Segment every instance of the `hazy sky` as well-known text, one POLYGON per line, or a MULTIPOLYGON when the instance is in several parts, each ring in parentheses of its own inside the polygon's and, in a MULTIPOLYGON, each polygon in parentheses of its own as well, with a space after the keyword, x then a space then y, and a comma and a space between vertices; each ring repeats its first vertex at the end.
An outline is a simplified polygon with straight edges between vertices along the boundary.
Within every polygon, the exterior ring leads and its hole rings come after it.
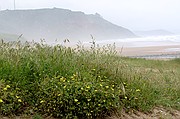
MULTIPOLYGON (((106 19, 116 24, 127 28, 133 30, 142 30, 163 29, 168 30, 172 32, 179 32, 180 34, 180 0, 15 0, 16 2, 16 9, 27 9, 48 8, 54 8, 52 7, 63 8, 68 9, 76 11, 82 11, 88 14, 93 14, 97 12, 98 13, 106 19)), ((0 9, 2 10, 9 9, 13 9, 13 4, 14 0, 0 0, 0 9)))

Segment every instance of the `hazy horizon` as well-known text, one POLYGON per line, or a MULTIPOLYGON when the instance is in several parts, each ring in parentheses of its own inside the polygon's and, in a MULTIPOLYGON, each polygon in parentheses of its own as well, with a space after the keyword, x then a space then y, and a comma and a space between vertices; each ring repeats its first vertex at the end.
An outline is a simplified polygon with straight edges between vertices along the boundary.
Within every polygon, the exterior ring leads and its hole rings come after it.
MULTIPOLYGON (((113 23, 118 25, 129 29, 133 31, 143 31, 161 29, 169 31, 175 33, 180 33, 180 24, 177 23, 180 21, 180 16, 176 14, 180 12, 180 10, 179 6, 180 2, 179 0, 134 0, 133 1, 129 0, 101 0, 97 1, 93 0, 89 1, 79 0, 66 0, 62 1, 54 0, 42 0, 34 1, 36 0, 27 1, 19 0, 15 0, 15 8, 18 9, 31 9, 52 8, 56 7, 58 8, 69 9, 73 11, 81 11, 86 13, 87 14, 95 14, 96 12, 100 14, 105 19, 113 23)), ((0 10, 4 10, 8 9, 13 10, 14 8, 14 0, 0 0, 0 10)))

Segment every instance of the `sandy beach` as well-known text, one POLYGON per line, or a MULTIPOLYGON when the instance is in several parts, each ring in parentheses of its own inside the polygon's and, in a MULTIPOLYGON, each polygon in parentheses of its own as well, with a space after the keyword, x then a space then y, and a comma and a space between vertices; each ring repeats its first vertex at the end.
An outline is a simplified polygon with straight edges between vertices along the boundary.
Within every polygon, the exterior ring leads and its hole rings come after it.
POLYGON ((175 55, 180 53, 180 45, 168 45, 166 46, 157 46, 141 47, 117 47, 117 49, 118 53, 119 53, 123 56, 138 56, 153 55, 162 55, 171 54, 175 55))

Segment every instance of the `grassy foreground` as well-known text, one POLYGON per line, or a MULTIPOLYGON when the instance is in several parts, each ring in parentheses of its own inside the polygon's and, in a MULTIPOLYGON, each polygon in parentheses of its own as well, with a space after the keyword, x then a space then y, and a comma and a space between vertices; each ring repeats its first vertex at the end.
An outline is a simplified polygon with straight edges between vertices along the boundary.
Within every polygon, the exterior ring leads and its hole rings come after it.
POLYGON ((124 58, 117 55, 114 46, 108 45, 101 48, 97 47, 94 42, 89 50, 85 50, 80 44, 75 48, 66 47, 59 45, 53 46, 49 46, 44 43, 32 43, 26 42, 24 45, 19 42, 10 43, 5 43, 1 40, 0 45, 0 115, 20 115, 24 114, 31 115, 37 114, 61 118, 92 118, 109 116, 113 113, 119 112, 122 109, 129 111, 137 110, 142 111, 150 111, 155 107, 162 106, 166 108, 172 108, 180 110, 180 60, 178 59, 170 61, 163 61, 139 59, 124 58))

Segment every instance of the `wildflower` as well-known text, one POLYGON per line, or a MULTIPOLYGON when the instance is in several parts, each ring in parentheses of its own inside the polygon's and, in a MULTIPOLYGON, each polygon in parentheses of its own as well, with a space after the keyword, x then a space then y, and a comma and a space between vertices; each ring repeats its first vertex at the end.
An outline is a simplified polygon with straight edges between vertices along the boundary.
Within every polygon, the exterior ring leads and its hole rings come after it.
POLYGON ((102 87, 102 84, 99 85, 102 87))
POLYGON ((75 102, 78 102, 78 99, 74 99, 75 102))
POLYGON ((74 80, 74 76, 71 76, 71 79, 74 80))
POLYGON ((64 82, 65 78, 64 80, 64 77, 61 77, 60 80, 62 82, 64 82))
POLYGON ((7 89, 7 87, 3 88, 4 91, 8 90, 7 89))
POLYGON ((137 100, 139 98, 136 97, 133 99, 137 100))
POLYGON ((18 96, 16 96, 16 98, 21 98, 18 96))
POLYGON ((91 87, 89 86, 85 87, 88 89, 91 87))
POLYGON ((140 92, 140 89, 137 89, 136 92, 140 92))
POLYGON ((39 102, 42 103, 46 101, 42 100, 39 102))
POLYGON ((6 85, 6 88, 10 88, 10 86, 8 85, 6 85))
POLYGON ((22 100, 20 99, 18 99, 18 102, 22 102, 22 100))
POLYGON ((58 94, 59 97, 61 94, 58 94))
POLYGON ((3 103, 3 101, 4 100, 0 99, 0 103, 3 103))
POLYGON ((97 92, 97 90, 94 91, 97 92))
POLYGON ((95 71, 97 69, 92 69, 92 71, 95 71))
POLYGON ((106 88, 109 88, 109 86, 106 86, 106 88))
POLYGON ((91 101, 91 99, 87 99, 87 101, 91 101))

